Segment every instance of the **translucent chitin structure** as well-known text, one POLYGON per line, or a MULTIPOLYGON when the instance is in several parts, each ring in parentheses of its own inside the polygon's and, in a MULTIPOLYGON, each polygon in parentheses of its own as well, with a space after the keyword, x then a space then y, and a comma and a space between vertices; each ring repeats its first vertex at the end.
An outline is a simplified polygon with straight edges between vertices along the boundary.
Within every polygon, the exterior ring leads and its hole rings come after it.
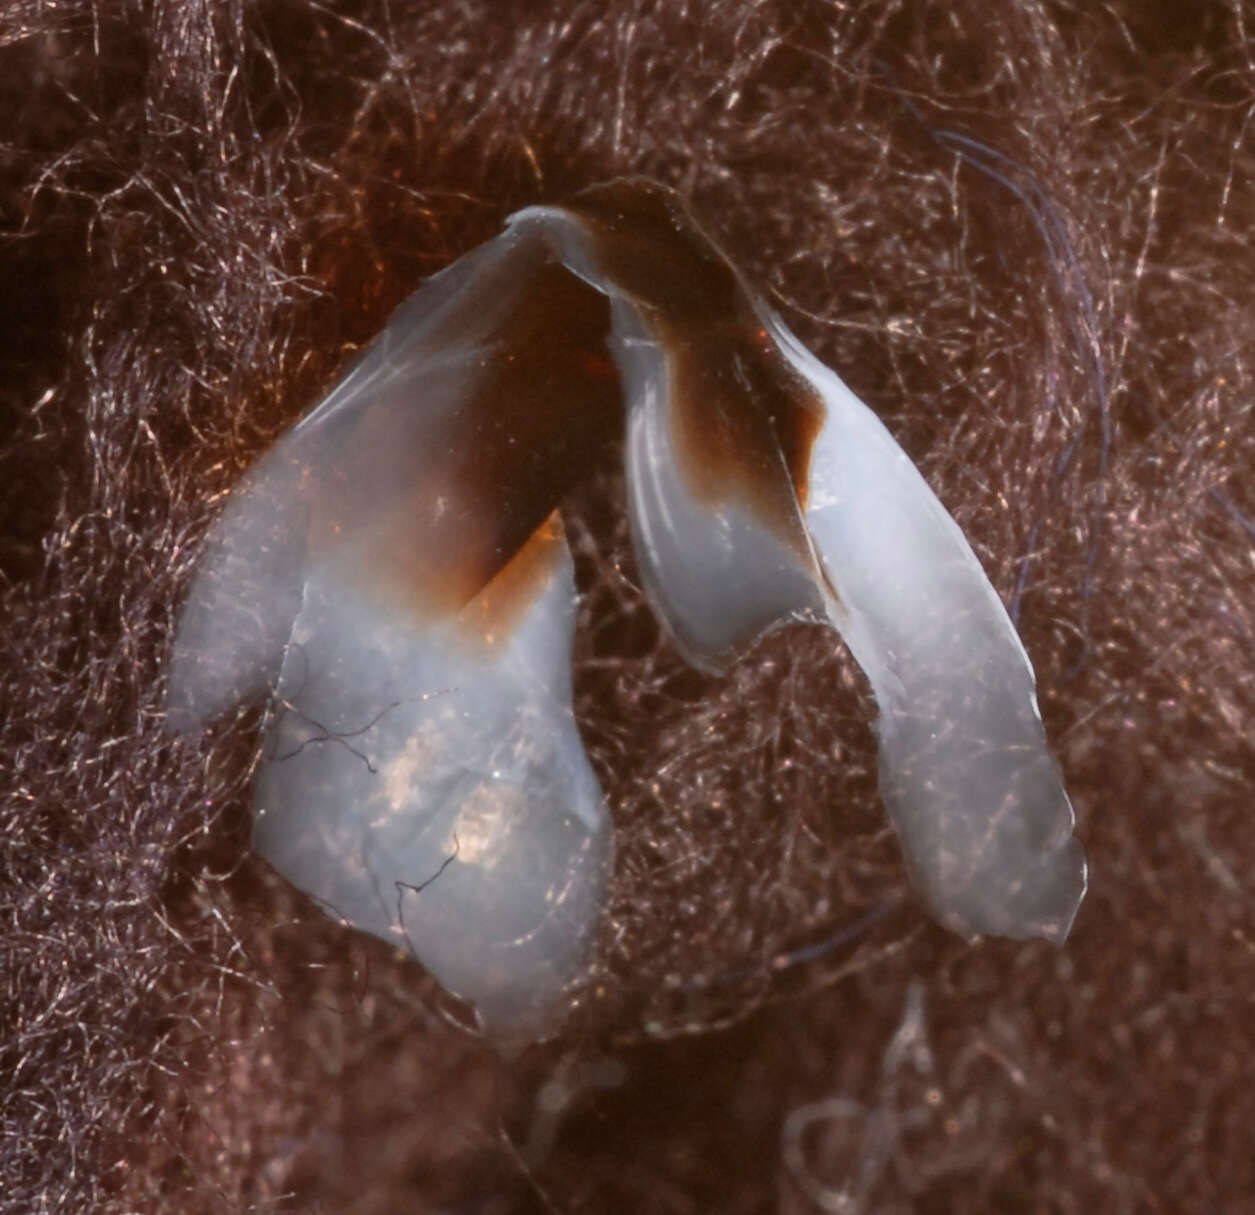
POLYGON ((958 933, 1064 940, 1087 886, 1071 808, 1039 719, 1032 668, 1005 610, 957 526, 880 421, 757 299, 674 193, 649 181, 619 181, 513 215, 502 235, 466 255, 415 292, 336 387, 251 469, 211 531, 178 628, 169 676, 169 722, 187 733, 236 703, 270 694, 274 707, 255 789, 255 849, 281 873, 349 923, 409 949, 450 990, 473 1002, 491 1033, 524 1038, 547 1032, 590 957, 613 849, 608 812, 573 719, 569 664, 577 593, 557 507, 616 440, 626 439, 627 507, 640 568, 654 610, 693 665, 717 672, 773 624, 801 615, 830 619, 869 679, 879 707, 880 787, 915 885, 935 918, 958 933))

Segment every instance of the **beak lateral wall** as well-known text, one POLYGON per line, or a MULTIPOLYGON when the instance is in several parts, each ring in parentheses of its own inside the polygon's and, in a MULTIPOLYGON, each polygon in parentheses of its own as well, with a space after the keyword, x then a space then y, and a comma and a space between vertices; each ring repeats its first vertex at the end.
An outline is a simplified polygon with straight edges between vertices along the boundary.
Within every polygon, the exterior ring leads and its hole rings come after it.
POLYGON ((798 614, 830 618, 869 677, 880 709, 881 788, 915 883, 937 919, 959 932, 1064 940, 1085 890, 1085 864, 1037 710, 1032 670, 1008 617, 962 534, 883 426, 755 297, 670 190, 631 180, 592 188, 561 207, 533 207, 410 296, 350 372, 248 474, 211 530, 179 624, 168 678, 171 727, 188 733, 233 704, 276 689, 256 791, 255 848, 286 877, 351 924, 408 948, 446 987, 471 1001, 499 1039, 543 1036, 589 963, 611 861, 610 819, 572 717, 570 669, 576 590, 557 510, 569 492, 625 437, 629 522, 650 601, 691 663, 718 671, 766 629, 798 614))

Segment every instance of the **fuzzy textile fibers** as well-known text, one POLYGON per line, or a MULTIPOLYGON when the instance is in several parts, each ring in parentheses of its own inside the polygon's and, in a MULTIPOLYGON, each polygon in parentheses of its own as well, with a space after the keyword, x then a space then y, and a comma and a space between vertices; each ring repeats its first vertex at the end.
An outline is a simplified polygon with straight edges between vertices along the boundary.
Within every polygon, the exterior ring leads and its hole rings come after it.
POLYGON ((1255 494, 1255 14, 1239 0, 851 0, 594 0, 561 4, 457 0, 8 0, 0 19, 0 1210, 4 1213, 788 1212, 1255 1212, 1255 494), (503 1059, 415 963, 331 921, 247 850, 257 705, 188 740, 163 730, 164 661, 201 538, 232 484, 421 280, 495 232, 509 212, 624 173, 671 183, 787 321, 882 416, 960 522, 1021 628, 1091 865, 1091 888, 1068 945, 959 940, 931 924, 913 900, 875 790, 873 706, 861 675, 828 631, 799 623, 767 637, 722 679, 694 675, 656 630, 625 544, 619 469, 597 469, 568 511, 583 599, 576 658, 577 715, 616 820, 616 867, 595 970, 555 1039, 503 1059))

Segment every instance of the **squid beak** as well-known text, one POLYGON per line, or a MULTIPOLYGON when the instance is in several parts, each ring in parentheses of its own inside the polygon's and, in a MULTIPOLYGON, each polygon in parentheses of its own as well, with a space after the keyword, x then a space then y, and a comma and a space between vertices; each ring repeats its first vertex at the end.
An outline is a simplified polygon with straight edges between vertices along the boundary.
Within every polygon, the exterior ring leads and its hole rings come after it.
POLYGON ((647 182, 617 182, 514 215, 504 233, 437 275, 403 304, 362 359, 247 475, 210 533, 176 636, 169 681, 169 722, 187 732, 237 702, 273 688, 273 710, 256 787, 255 848, 283 874, 349 923, 409 948, 446 987, 471 1001, 498 1038, 543 1035, 588 965, 612 857, 608 813, 572 717, 570 663, 576 592, 557 507, 625 436, 628 514, 652 606, 693 665, 719 671, 765 630, 799 614, 831 619, 869 677, 880 708, 881 787, 915 882, 936 917, 959 932, 1065 938, 1086 885, 1069 806, 1037 712, 1032 670, 1006 613, 959 530, 882 425, 755 297, 672 192, 647 182))

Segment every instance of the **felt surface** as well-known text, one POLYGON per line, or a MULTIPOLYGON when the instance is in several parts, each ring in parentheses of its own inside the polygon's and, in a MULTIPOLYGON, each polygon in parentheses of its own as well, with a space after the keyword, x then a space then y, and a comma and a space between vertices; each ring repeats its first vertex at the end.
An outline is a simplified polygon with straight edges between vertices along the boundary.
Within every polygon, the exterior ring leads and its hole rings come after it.
POLYGON ((1250 882, 1255 512, 1250 493, 1255 50, 1242 3, 958 3, 569 3, 20 2, 0 25, 0 940, 0 1211, 1080 1211, 1254 1211, 1255 926, 1250 882), (583 603, 574 674, 579 722, 615 814, 617 863, 598 971, 561 1037, 509 1060, 495 1056, 416 966, 332 923, 247 852, 255 710, 184 742, 162 729, 162 667, 199 541, 227 489, 419 281, 495 231, 508 212, 626 172, 672 183, 799 335, 879 413, 954 513, 1019 622, 1091 865, 1090 891, 1067 946, 962 941, 931 925, 911 897, 875 789, 870 697, 853 664, 824 631, 799 625, 772 636, 721 679, 692 675, 644 611, 611 465, 569 506, 583 603))

